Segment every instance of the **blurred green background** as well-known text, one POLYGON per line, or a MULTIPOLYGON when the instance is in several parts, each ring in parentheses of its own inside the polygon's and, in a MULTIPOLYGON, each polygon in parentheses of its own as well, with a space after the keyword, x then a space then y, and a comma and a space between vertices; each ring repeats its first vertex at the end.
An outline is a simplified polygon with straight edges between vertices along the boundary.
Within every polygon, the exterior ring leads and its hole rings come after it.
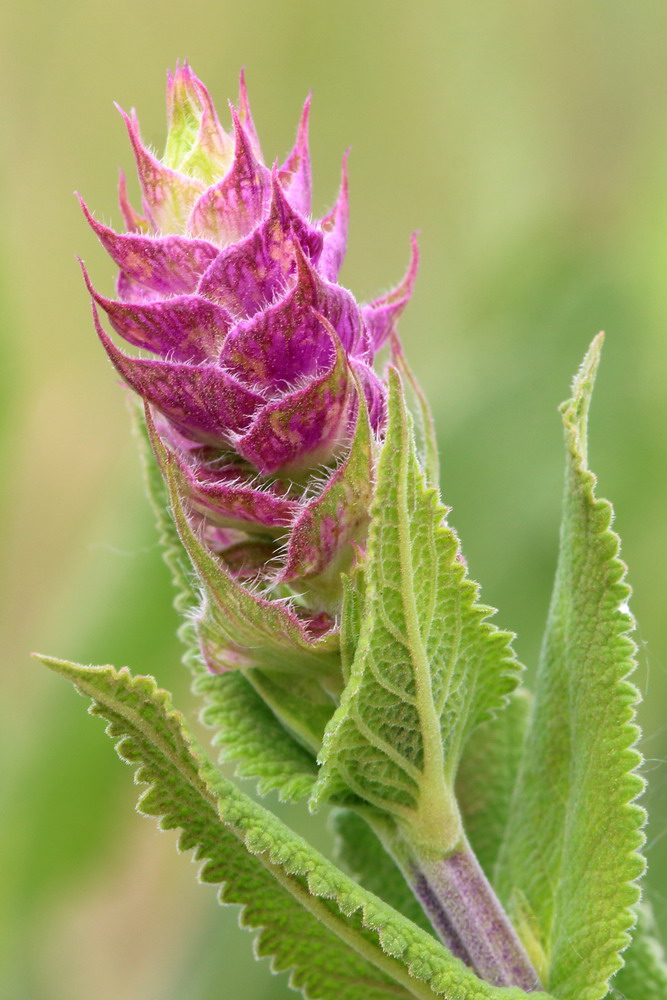
MULTIPOLYGON (((289 150, 303 97, 313 87, 312 141, 316 212, 327 209, 335 196, 341 152, 351 144, 352 226, 344 280, 361 299, 383 292, 404 273, 410 231, 420 229, 423 260, 415 298, 402 323, 403 341, 437 411, 445 491, 471 567, 502 625, 516 630, 521 659, 534 666, 554 568, 563 464, 557 407, 591 338, 602 327, 608 332, 592 416, 590 456, 604 494, 613 500, 635 591, 650 809, 648 892, 666 931, 667 631, 666 439, 667 393, 667 121, 666 6, 663 0, 494 0, 318 0, 262 0, 94 4, 26 0, 4 10, 2 66, 2 389, 4 620, 3 801, 0 837, 5 859, 0 996, 13 1000, 279 1000, 295 994, 251 955, 250 937, 236 929, 236 911, 218 909, 212 890, 196 886, 192 864, 176 856, 173 839, 133 813, 135 790, 101 730, 66 684, 27 659, 33 648, 85 662, 127 664, 175 689, 180 704, 195 714, 175 637, 172 596, 144 496, 123 393, 93 334, 87 298, 73 254, 84 256, 101 291, 112 291, 113 268, 86 227, 71 192, 79 188, 100 219, 120 224, 114 196, 118 164, 131 171, 132 159, 113 100, 138 109, 146 139, 163 144, 165 69, 186 56, 224 109, 245 63, 256 120, 269 160, 289 150)), ((290 820, 328 844, 327 830, 296 809, 290 820)))

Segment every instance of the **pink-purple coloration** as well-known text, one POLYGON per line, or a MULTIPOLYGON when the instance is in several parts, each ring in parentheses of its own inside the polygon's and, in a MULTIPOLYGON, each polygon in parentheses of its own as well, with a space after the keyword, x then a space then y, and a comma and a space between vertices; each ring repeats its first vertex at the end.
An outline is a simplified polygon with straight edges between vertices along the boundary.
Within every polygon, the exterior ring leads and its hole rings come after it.
POLYGON ((96 292, 84 267, 84 276, 92 298, 96 329, 112 363, 125 382, 151 406, 159 436, 178 465, 191 516, 199 523, 209 546, 236 577, 287 583, 320 576, 354 543, 363 542, 372 477, 372 460, 353 474, 367 478, 364 489, 356 488, 348 455, 363 419, 377 436, 383 429, 386 388, 372 367, 377 352, 395 331, 397 321, 412 292, 418 260, 415 242, 409 271, 394 292, 363 306, 337 281, 347 242, 348 184, 345 157, 339 194, 331 211, 318 221, 311 218, 311 171, 308 141, 310 98, 306 101, 293 148, 282 165, 266 166, 263 160, 242 75, 238 108, 231 107, 232 135, 223 130, 207 90, 186 64, 168 76, 167 96, 169 135, 162 160, 143 145, 135 112, 122 112, 136 160, 142 194, 142 213, 131 207, 122 173, 118 197, 126 231, 120 234, 96 221, 82 201, 85 217, 119 269, 116 299, 96 292), (124 340, 152 356, 142 358, 120 350, 100 323, 100 311, 124 340), (356 502, 363 509, 345 509, 356 502))

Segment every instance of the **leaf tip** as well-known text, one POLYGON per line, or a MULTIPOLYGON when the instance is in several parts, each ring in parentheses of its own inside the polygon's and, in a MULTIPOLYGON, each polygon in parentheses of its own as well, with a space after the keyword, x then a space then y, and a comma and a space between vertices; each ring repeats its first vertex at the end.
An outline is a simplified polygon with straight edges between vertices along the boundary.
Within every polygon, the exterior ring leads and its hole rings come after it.
POLYGON ((589 408, 601 355, 605 334, 601 331, 593 340, 573 380, 571 395, 560 407, 566 432, 571 441, 571 447, 579 456, 584 466, 587 462, 587 428, 589 408))
POLYGON ((46 666, 53 671, 62 675, 67 675, 72 666, 70 662, 61 659, 37 652, 32 652, 30 655, 32 659, 37 661, 46 666))
POLYGON ((590 397, 599 365, 605 335, 602 330, 596 336, 591 343, 573 380, 571 400, 564 404, 567 408, 568 404, 578 405, 585 397, 590 397))
POLYGON ((32 658, 38 661, 56 673, 78 686, 85 681, 111 675, 117 675, 128 669, 124 668, 120 671, 109 665, 83 665, 36 652, 31 654, 32 658))
POLYGON ((399 367, 390 363, 387 367, 386 376, 388 387, 388 423, 387 438, 391 433, 390 428, 404 426, 409 420, 409 412, 406 400, 404 384, 399 367))

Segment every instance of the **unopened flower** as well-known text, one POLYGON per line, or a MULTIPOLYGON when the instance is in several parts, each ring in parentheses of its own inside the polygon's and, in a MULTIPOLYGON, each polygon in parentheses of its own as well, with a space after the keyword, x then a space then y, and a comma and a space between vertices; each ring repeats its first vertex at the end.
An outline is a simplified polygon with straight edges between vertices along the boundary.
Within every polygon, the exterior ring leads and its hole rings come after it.
MULTIPOLYGON (((362 417, 376 434, 383 430, 385 386, 372 367, 376 354, 395 330, 397 319, 411 295, 417 265, 416 245, 406 278, 392 293, 363 306, 337 281, 347 242, 348 192, 345 160, 338 199, 329 213, 317 221, 311 218, 311 172, 308 139, 309 99, 305 104, 293 149, 281 166, 264 164, 242 76, 237 108, 231 107, 232 133, 223 130, 206 88, 185 64, 168 77, 168 135, 164 155, 158 159, 142 142, 135 113, 123 114, 136 160, 142 192, 142 213, 131 206, 121 174, 120 205, 127 231, 121 234, 95 220, 84 204, 87 220, 119 269, 116 299, 103 298, 85 275, 94 302, 97 331, 109 357, 126 383, 150 405, 160 437, 179 465, 192 516, 200 522, 209 546, 240 580, 258 577, 308 590, 307 582, 331 579, 352 556, 351 542, 363 541, 372 481, 372 434, 367 435, 366 466, 353 453, 362 417), (121 337, 154 357, 133 356, 119 349, 99 321, 98 306, 121 337)), ((333 603, 319 587, 314 583, 313 610, 333 603)), ((329 590, 340 593, 335 580, 329 590)))

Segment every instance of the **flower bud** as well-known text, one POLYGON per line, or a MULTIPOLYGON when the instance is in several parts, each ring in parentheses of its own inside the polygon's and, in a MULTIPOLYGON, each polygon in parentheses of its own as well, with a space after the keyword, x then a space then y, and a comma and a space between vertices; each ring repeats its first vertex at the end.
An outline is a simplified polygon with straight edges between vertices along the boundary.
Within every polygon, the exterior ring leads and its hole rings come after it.
POLYGON ((123 116, 136 160, 142 196, 142 212, 131 207, 122 175, 118 198, 127 231, 119 233, 97 221, 83 204, 88 222, 119 269, 116 299, 96 292, 84 268, 99 337, 118 374, 150 406, 156 431, 177 464, 190 515, 221 562, 239 580, 259 579, 265 587, 284 585, 300 592, 312 612, 335 611, 340 595, 340 573, 352 560, 353 544, 363 544, 372 485, 375 439, 384 426, 385 384, 373 369, 374 357, 389 338, 411 294, 417 267, 416 243, 406 278, 392 293, 363 306, 337 281, 347 240, 348 186, 345 159, 338 197, 331 211, 318 221, 311 218, 311 171, 308 138, 310 99, 306 101, 293 148, 282 165, 267 166, 263 161, 242 76, 237 108, 231 107, 231 131, 223 130, 207 90, 186 63, 167 78, 168 132, 165 153, 160 160, 143 145, 135 112, 123 116), (99 320, 102 312, 118 335, 148 356, 121 351, 99 320))

